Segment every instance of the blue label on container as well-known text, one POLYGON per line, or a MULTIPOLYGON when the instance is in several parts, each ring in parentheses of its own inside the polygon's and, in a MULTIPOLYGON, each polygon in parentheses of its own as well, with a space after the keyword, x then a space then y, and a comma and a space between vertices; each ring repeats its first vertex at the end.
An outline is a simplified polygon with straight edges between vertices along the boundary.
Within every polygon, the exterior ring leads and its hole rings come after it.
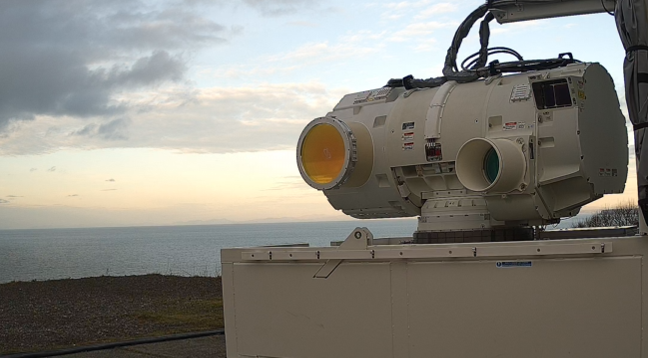
POLYGON ((499 261, 497 262, 496 263, 496 267, 499 268, 513 268, 528 267, 532 267, 532 261, 507 261, 501 262, 503 261, 499 261))

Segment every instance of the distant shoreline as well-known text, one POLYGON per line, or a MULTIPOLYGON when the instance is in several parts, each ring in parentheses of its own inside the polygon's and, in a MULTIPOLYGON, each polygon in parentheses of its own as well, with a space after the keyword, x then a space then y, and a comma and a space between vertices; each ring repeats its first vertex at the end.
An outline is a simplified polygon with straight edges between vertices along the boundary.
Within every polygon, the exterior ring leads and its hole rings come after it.
POLYGON ((0 284, 0 334, 0 355, 48 350, 180 333, 211 330, 223 328, 221 278, 217 277, 188 277, 151 274, 139 276, 104 276, 74 279, 63 279, 22 282, 17 281, 0 284))
POLYGON ((220 279, 221 275, 208 276, 210 275, 191 275, 189 274, 185 275, 177 274, 155 273, 149 273, 145 274, 123 275, 115 275, 105 274, 93 276, 79 277, 75 278, 71 277, 44 279, 20 280, 15 280, 0 282, 0 290, 3 285, 15 284, 28 283, 47 283, 59 281, 67 281, 88 280, 95 279, 118 278, 136 277, 159 276, 167 277, 190 278, 199 278, 220 279))

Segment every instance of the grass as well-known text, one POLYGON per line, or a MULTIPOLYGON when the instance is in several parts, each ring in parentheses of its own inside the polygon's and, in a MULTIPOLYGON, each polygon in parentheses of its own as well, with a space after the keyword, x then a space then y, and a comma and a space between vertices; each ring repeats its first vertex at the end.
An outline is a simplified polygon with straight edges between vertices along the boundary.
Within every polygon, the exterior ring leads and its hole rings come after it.
MULTIPOLYGON (((170 331, 177 333, 179 330, 184 331, 202 331, 220 329, 224 328, 223 311, 223 304, 222 299, 214 299, 212 300, 196 300, 186 301, 155 312, 144 312, 135 314, 136 319, 146 322, 168 326, 170 331)), ((168 332, 159 332, 160 335, 170 334, 168 332)))
POLYGON ((69 347, 123 341, 185 333, 222 329, 224 325, 220 278, 182 277, 155 275, 143 276, 99 277, 69 280, 60 280, 29 282, 12 282, 0 285, 0 355, 24 352, 44 351, 69 347))

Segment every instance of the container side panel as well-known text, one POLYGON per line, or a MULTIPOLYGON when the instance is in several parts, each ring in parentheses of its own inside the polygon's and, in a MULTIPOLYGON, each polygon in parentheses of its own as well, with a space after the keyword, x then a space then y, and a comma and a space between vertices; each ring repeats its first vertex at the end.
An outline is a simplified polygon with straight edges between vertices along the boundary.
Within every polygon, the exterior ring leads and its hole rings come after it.
POLYGON ((236 300, 236 321, 238 353, 242 356, 335 358, 354 357, 392 357, 392 340, 390 266, 388 262, 363 264, 344 262, 326 279, 312 278, 322 264, 284 264, 280 263, 234 264, 234 293, 236 300))
POLYGON ((410 357, 436 356, 453 357, 543 358, 550 357, 640 357, 642 334, 642 256, 624 257, 568 259, 542 259, 536 260, 418 263, 410 263, 407 271, 409 338, 410 357))

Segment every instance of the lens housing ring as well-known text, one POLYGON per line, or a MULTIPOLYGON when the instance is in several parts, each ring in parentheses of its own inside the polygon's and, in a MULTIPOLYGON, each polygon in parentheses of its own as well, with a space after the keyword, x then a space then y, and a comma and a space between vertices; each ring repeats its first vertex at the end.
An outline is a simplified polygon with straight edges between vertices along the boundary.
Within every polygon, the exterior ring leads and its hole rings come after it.
POLYGON ((310 122, 304 129, 300 135, 297 147, 297 165, 300 173, 305 182, 315 189, 322 190, 326 190, 338 188, 347 182, 350 178, 356 166, 358 160, 356 139, 348 125, 342 121, 332 117, 319 117, 310 122), (310 145, 307 139, 312 130, 321 125, 325 125, 333 127, 339 136, 339 138, 334 138, 342 141, 343 148, 335 148, 338 153, 342 150, 344 158, 343 162, 338 173, 331 176, 331 180, 327 182, 322 182, 313 178, 309 172, 307 166, 318 165, 311 163, 305 163, 304 152, 310 149, 303 146, 310 145))
POLYGON ((472 191, 488 193, 507 193, 517 189, 523 181, 527 168, 526 159, 519 145, 508 139, 473 138, 465 143, 458 151, 456 162, 456 171, 457 177, 463 186, 472 191), (493 159, 497 161, 493 167, 487 168, 493 159), (496 169, 496 174, 491 172, 492 168, 496 169))

